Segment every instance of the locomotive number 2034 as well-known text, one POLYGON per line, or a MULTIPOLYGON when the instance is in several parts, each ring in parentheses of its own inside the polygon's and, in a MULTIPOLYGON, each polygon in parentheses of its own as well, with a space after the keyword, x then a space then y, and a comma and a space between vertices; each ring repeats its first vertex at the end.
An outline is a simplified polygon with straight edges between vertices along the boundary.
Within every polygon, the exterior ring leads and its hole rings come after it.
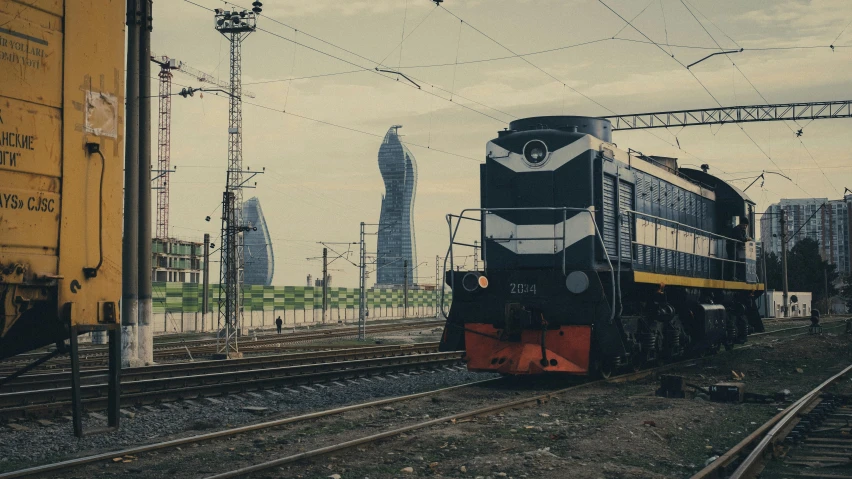
POLYGON ((510 289, 510 294, 536 294, 536 284, 518 283, 509 283, 510 289))

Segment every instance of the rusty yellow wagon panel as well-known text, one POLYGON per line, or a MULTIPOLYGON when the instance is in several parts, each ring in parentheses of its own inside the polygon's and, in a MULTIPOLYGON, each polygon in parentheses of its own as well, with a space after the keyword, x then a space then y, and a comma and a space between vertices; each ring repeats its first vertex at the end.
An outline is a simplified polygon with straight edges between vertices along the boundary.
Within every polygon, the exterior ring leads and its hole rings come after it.
POLYGON ((121 239, 124 87, 125 3, 113 0, 0 0, 0 359, 69 337, 70 327, 116 323, 121 292, 121 239))

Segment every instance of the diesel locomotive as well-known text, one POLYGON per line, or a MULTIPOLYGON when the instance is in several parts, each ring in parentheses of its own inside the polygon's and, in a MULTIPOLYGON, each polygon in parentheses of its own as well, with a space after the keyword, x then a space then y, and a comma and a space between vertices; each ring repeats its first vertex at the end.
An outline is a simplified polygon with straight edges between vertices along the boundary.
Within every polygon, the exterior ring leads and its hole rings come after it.
POLYGON ((611 124, 607 119, 575 116, 549 116, 516 120, 487 144, 485 163, 480 166, 480 206, 447 216, 451 234, 444 279, 453 292, 449 311, 441 300, 447 320, 440 345, 441 350, 465 350, 468 369, 513 375, 554 373, 610 376, 615 370, 714 352, 745 341, 751 332, 764 330, 755 300, 765 291, 757 276, 754 238, 754 202, 740 189, 709 173, 707 164, 697 169, 678 167, 677 160, 620 149, 611 141, 611 124), (466 222, 477 227, 483 266, 478 272, 456 268, 456 249, 472 245, 458 237, 466 222))

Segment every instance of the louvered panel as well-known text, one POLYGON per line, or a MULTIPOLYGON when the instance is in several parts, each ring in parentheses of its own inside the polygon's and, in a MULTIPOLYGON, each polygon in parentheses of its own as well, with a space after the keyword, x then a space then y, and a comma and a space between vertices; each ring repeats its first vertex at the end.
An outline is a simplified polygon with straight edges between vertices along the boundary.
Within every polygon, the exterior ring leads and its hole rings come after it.
MULTIPOLYGON (((630 225, 633 219, 631 215, 624 214, 621 222, 620 243, 621 259, 628 260, 632 257, 631 250, 633 228, 630 225)), ((634 185, 623 181, 619 185, 619 206, 622 211, 629 210, 634 210, 634 185)))
POLYGON ((609 256, 613 259, 616 252, 616 225, 615 202, 615 178, 609 175, 604 175, 602 192, 603 200, 603 223, 602 234, 605 247, 609 256))

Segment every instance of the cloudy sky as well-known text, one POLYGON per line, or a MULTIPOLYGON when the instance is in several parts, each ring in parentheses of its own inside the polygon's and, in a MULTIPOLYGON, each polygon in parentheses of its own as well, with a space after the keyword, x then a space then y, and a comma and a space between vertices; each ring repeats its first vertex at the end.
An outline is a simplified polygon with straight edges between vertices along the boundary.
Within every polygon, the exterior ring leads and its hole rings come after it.
MULTIPOLYGON (((274 243, 276 285, 302 285, 307 274, 319 275, 321 263, 307 259, 322 254, 318 241, 357 242, 360 222, 377 223, 383 186, 376 161, 381 138, 391 125, 398 124, 418 162, 419 174, 415 214, 420 281, 434 284, 435 256, 445 254, 448 240, 444 214, 478 206, 478 164, 483 161, 485 144, 514 118, 565 113, 591 116, 737 105, 848 99, 852 65, 852 6, 848 0, 547 0, 445 0, 441 8, 427 0, 266 0, 258 30, 243 43, 243 88, 255 95, 244 103, 244 166, 265 172, 246 196, 259 196, 274 243), (716 56, 688 70, 682 66, 720 49, 744 49, 743 53, 716 56), (393 75, 377 73, 375 67, 403 70, 421 89, 393 75), (603 3, 636 26, 629 26, 603 3)), ((820 120, 812 122, 731 125, 614 133, 614 140, 621 148, 680 158, 681 164, 710 163, 711 171, 743 187, 763 170, 784 172, 793 182, 772 174, 748 191, 761 210, 781 197, 841 197, 846 186, 852 188, 850 120, 820 120), (801 139, 793 132, 804 127, 801 139)), ((171 235, 200 241, 205 231, 219 237, 219 212, 227 159, 227 99, 206 93, 202 98, 173 98, 172 148, 171 235)), ((175 58, 201 70, 228 79, 228 43, 213 27, 212 9, 227 6, 222 0, 156 1, 152 51, 175 58)), ((357 268, 341 259, 332 265, 335 286, 357 286, 357 268)), ((175 85, 200 86, 194 79, 176 72, 175 85)), ((370 236, 368 251, 375 251, 375 236, 370 236)))

